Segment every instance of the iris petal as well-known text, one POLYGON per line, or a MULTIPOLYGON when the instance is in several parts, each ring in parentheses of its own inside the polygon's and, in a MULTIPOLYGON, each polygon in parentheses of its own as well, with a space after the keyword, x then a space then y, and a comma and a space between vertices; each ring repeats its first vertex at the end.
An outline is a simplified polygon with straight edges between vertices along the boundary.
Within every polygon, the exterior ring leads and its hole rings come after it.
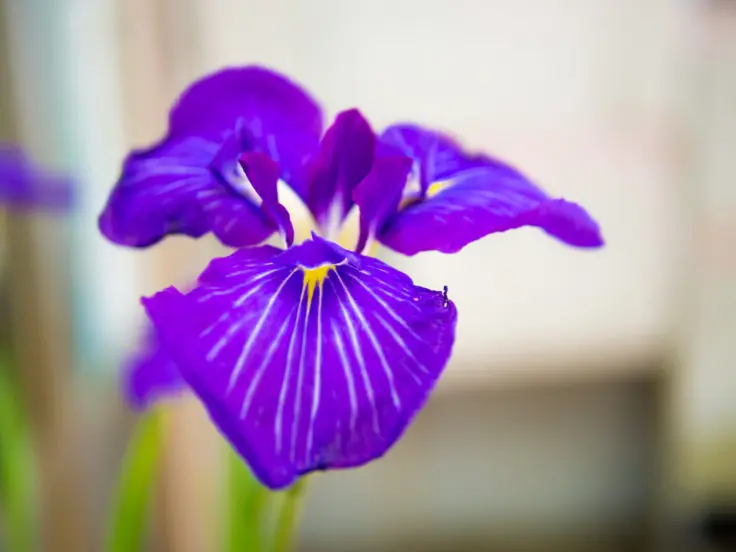
POLYGON ((448 253, 457 252, 466 245, 489 234, 526 226, 536 226, 568 244, 579 247, 600 247, 603 243, 598 225, 580 205, 560 199, 553 199, 524 175, 512 167, 483 155, 465 154, 455 142, 438 133, 407 124, 388 128, 381 137, 384 150, 399 151, 413 157, 422 191, 388 220, 378 234, 378 239, 384 244, 399 252, 409 255, 432 250, 448 253))
POLYGON ((197 200, 197 195, 206 190, 216 190, 220 186, 206 166, 218 150, 218 144, 201 138, 188 138, 180 140, 166 140, 150 149, 135 151, 125 160, 121 177, 115 187, 99 220, 100 231, 110 240, 121 245, 136 247, 144 247, 154 244, 170 233, 178 233, 198 238, 209 230, 207 220, 197 200))
POLYGON ((241 137, 249 142, 248 149, 269 154, 280 166, 282 179, 294 186, 298 193, 303 196, 305 183, 301 170, 307 158, 316 153, 322 131, 322 112, 316 101, 302 88, 282 75, 258 66, 227 68, 209 75, 195 82, 180 96, 170 115, 169 122, 171 135, 195 135, 220 142, 238 124, 244 126, 241 137))
POLYGON ((356 252, 362 252, 367 243, 384 224, 396 211, 399 206, 406 181, 412 166, 412 159, 402 156, 393 156, 391 157, 378 157, 374 162, 368 175, 355 189, 353 193, 353 199, 360 210, 360 232, 356 252))
POLYGON ((319 153, 312 164, 307 203, 317 222, 326 235, 341 224, 352 206, 352 191, 369 172, 373 160, 375 144, 375 137, 369 124, 357 109, 353 109, 339 113, 333 124, 326 132, 321 144, 319 153))
POLYGON ((260 210, 258 199, 238 188, 244 179, 237 158, 244 152, 260 152, 268 154, 280 167, 280 176, 305 197, 307 161, 318 150, 322 116, 319 107, 303 90, 282 76, 259 67, 227 68, 197 81, 182 94, 171 112, 168 135, 157 146, 132 153, 124 163, 122 174, 99 220, 101 232, 113 242, 128 246, 145 247, 154 244, 168 234, 182 234, 198 237, 211 230, 226 246, 247 246, 260 243, 277 228, 260 210))
POLYGON ((126 398, 129 404, 136 409, 145 409, 159 399, 177 394, 185 389, 186 385, 180 374, 178 366, 167 352, 161 345, 154 330, 150 327, 141 348, 138 352, 127 360, 123 370, 123 387, 126 398))
POLYGON ((395 250, 408 255, 430 250, 451 253, 457 252, 466 245, 489 234, 526 226, 536 226, 569 244, 581 247, 597 247, 603 244, 598 225, 581 206, 562 200, 552 200, 516 171, 502 165, 489 166, 464 172, 454 178, 451 184, 426 200, 409 205, 392 218, 379 235, 380 241, 395 250))
POLYGON ((245 174, 262 201, 262 210, 281 230, 287 246, 291 246, 294 240, 294 229, 287 209, 279 203, 277 186, 279 175, 279 165, 265 154, 254 152, 249 152, 242 155, 239 160, 245 174))
POLYGON ((183 376, 206 406, 212 418, 266 486, 284 488, 301 475, 316 470, 357 466, 383 455, 400 436, 426 400, 448 360, 453 343, 456 314, 455 306, 440 293, 414 286, 410 278, 375 259, 359 256, 316 237, 284 252, 267 246, 241 250, 226 258, 213 261, 195 290, 185 295, 171 288, 145 300, 146 307, 165 344, 180 364, 183 376))
POLYGON ((420 191, 422 197, 426 194, 432 182, 442 181, 460 172, 483 164, 485 157, 478 155, 470 155, 463 153, 461 147, 450 137, 437 131, 433 131, 411 124, 399 124, 388 127, 380 136, 380 143, 388 150, 408 156, 415 159, 420 191))

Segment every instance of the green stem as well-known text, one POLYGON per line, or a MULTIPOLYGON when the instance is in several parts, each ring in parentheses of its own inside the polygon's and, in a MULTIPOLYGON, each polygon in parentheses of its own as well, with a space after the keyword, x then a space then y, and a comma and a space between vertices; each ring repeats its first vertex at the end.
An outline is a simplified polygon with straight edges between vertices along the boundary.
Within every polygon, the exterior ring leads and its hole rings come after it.
POLYGON ((292 546, 297 528, 301 502, 306 490, 306 478, 302 477, 287 490, 284 493, 283 500, 279 514, 276 522, 274 546, 273 552, 288 552, 292 546))
POLYGON ((242 459, 228 446, 227 457, 227 526, 225 551, 230 552, 263 552, 264 548, 263 539, 264 535, 263 526, 266 520, 265 509, 268 504, 269 492, 258 482, 242 459))
POLYGON ((18 400, 17 386, 13 385, 5 358, 0 358, 0 508, 5 518, 7 549, 19 552, 32 552, 35 548, 34 491, 33 458, 28 427, 18 400))
POLYGON ((145 549, 148 516, 163 446, 162 440, 164 417, 160 408, 155 408, 143 416, 138 422, 126 452, 113 498, 113 503, 105 550, 109 552, 131 552, 145 549))

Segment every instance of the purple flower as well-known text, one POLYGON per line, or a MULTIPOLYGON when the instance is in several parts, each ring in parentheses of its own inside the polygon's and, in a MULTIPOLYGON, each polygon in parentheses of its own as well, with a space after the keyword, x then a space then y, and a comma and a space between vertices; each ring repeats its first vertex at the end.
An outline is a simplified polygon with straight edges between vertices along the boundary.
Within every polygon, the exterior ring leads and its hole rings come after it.
MULTIPOLYGON (((448 360, 454 339, 456 308, 445 294, 415 286, 409 277, 380 261, 351 252, 314 234, 311 239, 285 250, 267 246, 240 249, 227 258, 215 259, 200 277, 198 286, 184 294, 171 287, 143 301, 159 336, 123 375, 129 400, 139 408, 187 384, 203 402, 217 426, 266 485, 273 488, 287 487, 298 476, 316 470, 357 466, 383 455, 404 431, 431 392, 448 360)), ((274 190, 278 173, 275 163, 263 154, 252 153, 243 155, 244 171, 256 189, 265 190, 264 203, 280 207, 274 190)), ((287 212, 281 222, 287 230, 291 227, 287 212)))
POLYGON ((603 243, 597 223, 577 204, 551 197, 516 169, 487 156, 466 154, 454 141, 441 133, 406 124, 388 127, 377 140, 367 120, 355 109, 341 112, 322 137, 322 111, 309 94, 283 76, 258 67, 230 68, 201 79, 184 92, 170 113, 168 134, 156 146, 132 153, 124 163, 122 174, 100 219, 100 229, 112 242, 137 247, 149 246, 169 234, 177 233, 197 237, 212 230, 224 244, 236 247, 256 245, 281 229, 278 217, 263 207, 261 195, 253 187, 238 161, 244 152, 264 152, 280 164, 279 178, 291 186, 309 208, 323 236, 334 236, 356 201, 378 202, 370 209, 362 209, 362 247, 373 233, 379 242, 407 255, 430 250, 451 253, 488 234, 525 226, 536 226, 567 243, 579 247, 598 247, 603 243), (390 178, 367 178, 377 158, 392 157, 397 165, 401 156, 412 160, 407 174, 396 169, 390 178))
POLYGON ((72 188, 70 180, 61 176, 45 172, 33 163, 18 145, 0 142, 0 204, 22 210, 35 208, 51 210, 66 210, 70 207, 72 199, 72 188))
POLYGON ((443 294, 415 286, 410 278, 380 261, 350 252, 316 236, 285 251, 269 246, 242 249, 226 258, 214 260, 200 278, 198 288, 185 295, 171 287, 144 301, 148 313, 181 370, 181 374, 205 405, 212 419, 265 485, 277 489, 290 485, 297 477, 315 470, 359 466, 382 455, 399 438, 428 397, 449 358, 454 338, 456 308, 443 294))
POLYGON ((361 239, 359 249, 364 245, 367 231, 375 232, 380 243, 406 255, 433 250, 449 253, 457 252, 466 245, 489 234, 525 226, 536 226, 568 244, 579 247, 600 247, 603 243, 598 225, 582 207, 562 199, 553 199, 515 168, 484 155, 471 155, 465 152, 448 136, 413 125, 394 125, 385 130, 380 137, 379 150, 381 156, 406 155, 413 161, 406 173, 396 168, 392 174, 376 179, 366 179, 354 194, 361 211, 361 239))
POLYGON ((230 256, 212 261, 193 290, 183 293, 171 287, 143 301, 158 336, 126 372, 125 383, 131 402, 139 408, 187 385, 204 404, 214 422, 265 485, 280 489, 313 470, 358 466, 383 455, 401 435, 431 393, 449 358, 454 340, 457 310, 445 293, 415 286, 409 277, 378 260, 360 254, 373 239, 407 255, 428 250, 454 252, 488 234, 522 226, 536 226, 572 245, 592 248, 602 244, 598 226, 579 205, 552 198, 516 170, 486 156, 468 154, 443 134, 406 125, 392 126, 378 137, 357 109, 341 112, 323 135, 321 111, 308 94, 282 76, 257 67, 223 70, 195 83, 180 98, 170 114, 168 135, 154 147, 130 154, 100 220, 101 231, 113 242, 143 248, 174 232, 197 237, 211 230, 224 244, 243 248, 230 256), (279 201, 278 182, 288 183, 309 208, 319 233, 296 246, 290 214, 279 201), (354 252, 329 241, 356 205, 360 212, 360 235, 354 252), (275 232, 281 234, 288 248, 254 247, 275 232))
POLYGON ((122 174, 99 220, 101 232, 114 243, 142 248, 154 244, 168 234, 182 234, 197 237, 211 231, 226 245, 237 247, 259 244, 279 229, 279 222, 262 204, 262 196, 251 184, 238 161, 242 154, 250 152, 266 153, 280 165, 279 178, 289 184, 311 209, 317 222, 323 227, 330 222, 340 223, 351 206, 351 191, 369 171, 373 157, 375 137, 370 127, 356 109, 340 113, 322 138, 322 112, 309 95, 284 77, 258 67, 227 69, 201 79, 184 92, 170 113, 168 133, 162 141, 150 148, 134 152, 124 162, 122 174))

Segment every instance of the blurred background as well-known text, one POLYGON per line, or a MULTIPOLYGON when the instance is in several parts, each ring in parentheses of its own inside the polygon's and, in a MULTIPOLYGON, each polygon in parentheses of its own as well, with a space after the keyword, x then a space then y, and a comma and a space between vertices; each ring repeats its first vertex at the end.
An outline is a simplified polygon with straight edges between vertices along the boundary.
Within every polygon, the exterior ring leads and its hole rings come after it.
MULTIPOLYGON (((43 164, 77 177, 77 206, 68 218, 8 213, 1 218, 2 347, 13 347, 34 434, 44 549, 56 552, 97 551, 106 520, 105 510, 134 416, 125 405, 118 386, 120 360, 136 345, 143 319, 139 296, 191 280, 220 249, 212 240, 171 239, 147 251, 124 250, 103 241, 95 222, 129 148, 150 144, 164 132, 169 104, 192 79, 228 64, 260 63, 287 73, 316 94, 328 115, 358 105, 377 129, 402 119, 450 130, 472 149, 486 151, 516 164, 551 192, 580 202, 599 220, 608 246, 597 252, 572 251, 531 228, 490 237, 451 257, 428 253, 409 259, 382 252, 423 286, 447 286, 461 313, 455 355, 435 395, 403 439, 384 459, 362 469, 312 477, 298 542, 298 551, 662 551, 732 550, 736 488, 736 2, 706 0, 371 0, 3 0, 0 22, 0 139, 20 142, 43 164)), ((173 405, 176 414, 157 497, 153 551, 208 552, 217 526, 216 489, 222 445, 196 401, 184 398, 173 405)))

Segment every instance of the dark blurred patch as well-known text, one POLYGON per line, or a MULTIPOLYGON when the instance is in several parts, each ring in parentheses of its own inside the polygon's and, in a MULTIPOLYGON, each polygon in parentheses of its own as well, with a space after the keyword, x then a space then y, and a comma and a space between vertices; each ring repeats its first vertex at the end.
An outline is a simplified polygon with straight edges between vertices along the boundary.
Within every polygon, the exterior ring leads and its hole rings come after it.
POLYGON ((705 513, 702 520, 700 530, 704 539, 709 545, 714 546, 716 550, 731 551, 736 550, 736 504, 720 505, 712 507, 705 513))

